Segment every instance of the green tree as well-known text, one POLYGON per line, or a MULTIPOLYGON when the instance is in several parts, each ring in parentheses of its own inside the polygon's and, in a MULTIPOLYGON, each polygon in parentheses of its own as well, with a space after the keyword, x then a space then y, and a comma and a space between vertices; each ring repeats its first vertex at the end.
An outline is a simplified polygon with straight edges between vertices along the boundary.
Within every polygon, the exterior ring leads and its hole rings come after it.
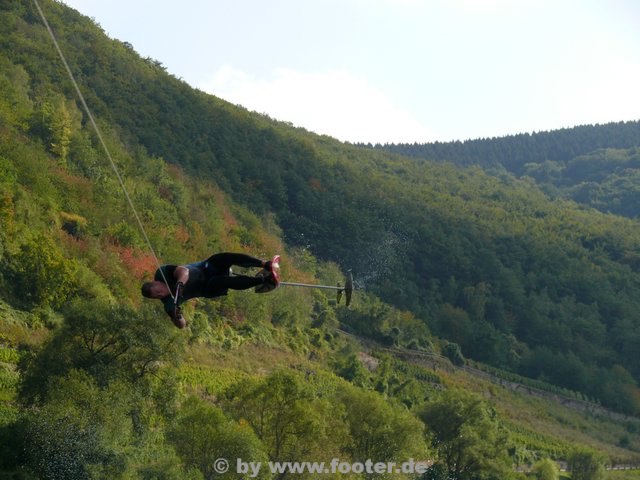
POLYGON ((552 459, 546 458, 537 462, 534 466, 532 470, 537 480, 558 480, 560 475, 558 465, 552 459))
POLYGON ((50 392, 49 377, 64 377, 70 370, 82 370, 92 376, 101 388, 115 379, 124 379, 134 383, 146 380, 151 373, 158 372, 163 364, 174 364, 179 361, 185 340, 175 332, 175 328, 163 318, 159 320, 157 311, 150 309, 134 310, 126 305, 114 305, 105 300, 97 299, 85 300, 79 299, 70 303, 64 314, 65 322, 33 357, 26 357, 21 367, 23 373, 20 388, 20 396, 25 403, 33 403, 46 399, 50 392))
POLYGON ((12 64, 6 57, 0 56, 0 93, 0 122, 7 126, 12 125, 19 131, 25 131, 28 127, 28 119, 32 111, 32 103, 29 97, 29 88, 30 79, 25 69, 20 65, 12 64))
MULTIPOLYGON (((72 138, 73 128, 73 116, 68 107, 66 101, 63 97, 56 95, 52 95, 42 102, 36 112, 32 121, 32 130, 41 136, 50 152, 55 155, 60 162, 64 164, 66 163, 72 138)), ((76 117, 80 114, 73 105, 73 111, 76 117)))
POLYGON ((337 374, 355 385, 363 387, 370 385, 370 374, 358 357, 356 353, 351 353, 346 356, 340 357, 334 364, 334 369, 337 374))
POLYGON ((248 425, 242 425, 227 419, 220 408, 195 397, 190 397, 181 407, 180 412, 169 432, 169 438, 184 463, 188 467, 194 467, 198 469, 206 480, 240 478, 236 473, 236 462, 238 458, 245 462, 261 463, 265 467, 260 469, 260 475, 253 478, 270 478, 270 472, 266 467, 267 455, 262 444, 248 425), (229 470, 225 473, 218 472, 216 463, 217 459, 225 459, 229 465, 229 470))
POLYGON ((300 374, 284 371, 276 371, 264 379, 244 381, 230 389, 226 395, 226 409, 238 422, 247 422, 265 446, 269 459, 275 461, 320 461, 338 457, 339 447, 345 444, 347 435, 342 420, 343 413, 326 398, 317 397, 313 385, 305 381, 300 374))
POLYGON ((29 415, 26 427, 28 443, 27 464, 40 478, 77 480, 95 478, 121 478, 129 471, 127 447, 131 441, 133 433, 133 425, 128 413, 132 405, 122 399, 129 397, 123 384, 115 383, 104 389, 99 389, 94 380, 85 373, 75 370, 67 373, 65 378, 58 377, 50 381, 51 391, 47 402, 38 407, 29 415))
POLYGON ((15 300, 18 305, 26 307, 46 307, 59 308, 66 302, 76 288, 74 277, 77 266, 74 260, 66 259, 50 237, 40 234, 22 245, 17 253, 11 256, 8 262, 6 275, 15 300))
POLYGON ((125 380, 116 379, 101 387, 86 371, 70 370, 62 377, 53 377, 48 380, 49 389, 47 397, 24 412, 23 420, 16 422, 19 445, 17 449, 23 451, 20 466, 31 470, 41 479, 80 479, 111 478, 115 479, 148 478, 171 480, 197 479, 180 469, 179 460, 172 448, 164 443, 161 427, 172 399, 165 382, 140 388, 125 380))
POLYGON ((602 456, 590 450, 584 449, 578 449, 571 453, 568 459, 568 468, 572 475, 572 480, 601 480, 605 478, 604 461, 602 456))
POLYGON ((472 347, 473 333, 473 325, 466 311, 460 308, 444 303, 436 313, 435 318, 437 333, 460 346, 463 353, 472 347))
POLYGON ((66 162, 69 152, 69 146, 71 143, 72 128, 71 117, 64 103, 60 103, 54 111, 50 123, 51 141, 50 146, 52 153, 58 157, 63 164, 66 162))
POLYGON ((446 470, 448 477, 460 480, 506 479, 511 477, 511 462, 507 452, 508 441, 506 433, 501 427, 491 407, 479 397, 462 391, 447 390, 438 398, 427 403, 420 415, 426 426, 427 435, 437 453, 436 464, 442 465, 446 470))
POLYGON ((459 366, 464 365, 465 361, 464 357, 458 344, 451 342, 447 342, 442 349, 443 355, 447 357, 454 365, 459 366))
POLYGON ((173 417, 177 391, 170 366, 179 359, 182 342, 171 325, 158 322, 157 315, 148 310, 137 312, 129 307, 111 304, 105 300, 79 300, 73 302, 65 313, 64 323, 54 331, 49 340, 33 355, 26 355, 20 365, 22 372, 18 398, 29 413, 25 437, 27 442, 33 443, 27 465, 37 472, 40 478, 136 478, 136 471, 144 478, 162 478, 169 479, 188 478, 180 470, 175 452, 165 444, 160 434, 164 419, 173 417))
POLYGON ((413 458, 417 460, 429 457, 423 434, 424 428, 420 421, 401 405, 388 403, 382 396, 374 392, 359 389, 349 385, 345 385, 339 389, 337 396, 339 401, 345 406, 345 420, 349 429, 351 441, 346 450, 354 460, 363 462, 369 459, 379 462, 394 461, 403 462, 413 458))

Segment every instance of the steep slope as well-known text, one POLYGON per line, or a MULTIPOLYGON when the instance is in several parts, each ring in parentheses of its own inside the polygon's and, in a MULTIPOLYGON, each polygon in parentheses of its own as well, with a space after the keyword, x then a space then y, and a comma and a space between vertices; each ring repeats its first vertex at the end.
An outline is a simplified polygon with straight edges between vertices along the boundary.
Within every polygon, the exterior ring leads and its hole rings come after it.
POLYGON ((458 434, 443 442, 431 412, 444 408, 446 420, 463 412, 451 408, 473 408, 474 415, 461 421, 478 477, 514 478, 513 468, 547 456, 566 460, 576 447, 591 446, 617 462, 636 460, 640 442, 636 420, 603 422, 517 396, 448 368, 445 372, 395 359, 376 347, 366 369, 359 345, 337 329, 348 329, 392 348, 447 353, 462 362, 456 345, 431 335, 430 328, 460 344, 466 354, 561 383, 564 374, 590 370, 571 385, 621 410, 635 412, 634 348, 637 237, 629 221, 582 211, 570 204, 555 205, 530 183, 434 163, 419 164, 384 152, 370 153, 269 120, 193 90, 165 73, 155 61, 141 59, 127 45, 107 39, 94 24, 57 2, 42 2, 95 112, 106 141, 161 261, 188 262, 221 250, 241 250, 262 257, 281 251, 285 279, 334 284, 343 278, 338 265, 353 268, 361 289, 350 309, 336 306, 333 297, 319 292, 280 290, 266 296, 243 292, 215 301, 193 302, 188 308, 189 330, 176 331, 156 303, 141 300, 138 286, 157 266, 95 136, 85 119, 30 1, 0 3, 0 453, 0 473, 17 478, 206 478, 222 453, 254 460, 349 461, 433 458, 440 468, 449 468, 440 447, 456 441, 458 434), (286 440, 277 441, 281 418, 288 422, 286 440), (543 432, 530 419, 545 416, 543 432), (547 337, 562 328, 553 345, 547 337))
MULTIPOLYGON (((278 123, 199 92, 166 73, 156 61, 140 58, 128 45, 110 39, 74 11, 55 3, 47 5, 48 16, 96 113, 134 154, 121 156, 125 169, 147 168, 137 160, 147 154, 180 166, 188 173, 216 183, 231 199, 281 227, 286 243, 310 249, 314 254, 352 269, 359 284, 422 319, 432 331, 459 344, 467 356, 585 392, 612 407, 631 412, 638 412, 637 387, 640 371, 637 355, 640 287, 639 234, 636 223, 586 210, 568 202, 552 202, 528 180, 520 181, 508 175, 491 176, 476 168, 459 168, 429 161, 418 163, 380 151, 366 151, 278 123)), ((5 110, 30 135, 37 135, 53 155, 88 173, 94 167, 96 154, 87 149, 88 135, 79 140, 69 133, 83 121, 73 101, 73 91, 32 8, 16 2, 4 5, 1 47, 12 97, 5 110)), ((181 199, 185 212, 195 207, 193 199, 181 199)), ((179 201, 179 192, 168 190, 165 195, 179 201)), ((161 245, 178 256, 175 246, 161 245)), ((156 215, 151 206, 143 214, 156 215)))

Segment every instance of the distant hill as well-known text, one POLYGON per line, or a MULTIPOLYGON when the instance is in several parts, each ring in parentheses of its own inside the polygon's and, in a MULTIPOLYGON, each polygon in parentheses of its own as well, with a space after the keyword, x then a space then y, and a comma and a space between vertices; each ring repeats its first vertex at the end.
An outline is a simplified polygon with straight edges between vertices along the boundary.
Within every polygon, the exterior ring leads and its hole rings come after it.
POLYGON ((551 196, 565 198, 594 207, 601 211, 636 218, 640 215, 640 156, 640 121, 630 121, 596 125, 588 125, 554 131, 515 135, 497 138, 440 143, 375 145, 377 148, 417 158, 451 162, 461 166, 477 165, 495 174, 504 169, 518 177, 526 176, 532 178, 551 196))
POLYGON ((600 125, 586 125, 544 132, 528 133, 491 138, 474 139, 463 141, 404 144, 396 144, 376 145, 375 147, 412 157, 429 159, 439 161, 449 161, 462 166, 478 165, 484 168, 502 166, 510 172, 519 176, 525 173, 525 164, 549 161, 563 164, 568 162, 574 158, 601 149, 611 148, 618 149, 626 149, 640 146, 640 120, 639 121, 617 122, 600 125))

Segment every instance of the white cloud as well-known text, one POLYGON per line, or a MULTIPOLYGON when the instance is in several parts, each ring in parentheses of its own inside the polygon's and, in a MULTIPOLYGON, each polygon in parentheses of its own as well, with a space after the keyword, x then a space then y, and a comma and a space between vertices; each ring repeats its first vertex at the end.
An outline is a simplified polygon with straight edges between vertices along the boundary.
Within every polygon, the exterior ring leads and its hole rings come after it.
POLYGON ((209 80, 197 85, 200 89, 251 110, 267 114, 273 118, 289 122, 320 134, 326 134, 343 141, 380 143, 391 142, 426 142, 435 138, 435 133, 423 125, 408 111, 394 104, 383 92, 345 70, 335 70, 322 73, 303 73, 283 68, 275 69, 269 79, 257 78, 227 64, 214 73, 209 80))

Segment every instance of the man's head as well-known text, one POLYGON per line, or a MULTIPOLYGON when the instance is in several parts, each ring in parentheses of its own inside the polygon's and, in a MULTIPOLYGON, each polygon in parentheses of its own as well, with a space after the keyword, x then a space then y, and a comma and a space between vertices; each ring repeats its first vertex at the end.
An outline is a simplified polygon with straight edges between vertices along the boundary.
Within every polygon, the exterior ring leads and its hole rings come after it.
POLYGON ((141 292, 144 297, 148 298, 157 299, 161 299, 172 294, 169 289, 165 283, 160 281, 152 281, 150 282, 146 282, 142 285, 141 292))

